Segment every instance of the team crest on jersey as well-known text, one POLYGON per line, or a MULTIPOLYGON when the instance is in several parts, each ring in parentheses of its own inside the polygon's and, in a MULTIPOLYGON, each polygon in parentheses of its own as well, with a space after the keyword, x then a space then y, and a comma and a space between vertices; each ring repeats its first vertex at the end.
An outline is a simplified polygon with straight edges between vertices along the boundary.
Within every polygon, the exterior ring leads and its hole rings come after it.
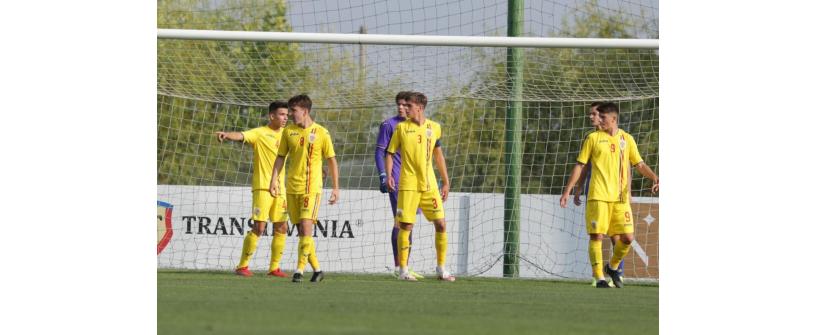
POLYGON ((620 146, 620 150, 624 150, 626 145, 626 140, 625 142, 624 136, 621 135, 620 138, 620 143, 619 141, 620 146))
POLYGON ((429 128, 426 130, 426 134, 427 138, 432 138, 433 132, 434 131, 430 128, 429 128))
POLYGON ((308 138, 309 142, 310 143, 314 143, 316 139, 316 134, 312 133, 310 133, 308 138))

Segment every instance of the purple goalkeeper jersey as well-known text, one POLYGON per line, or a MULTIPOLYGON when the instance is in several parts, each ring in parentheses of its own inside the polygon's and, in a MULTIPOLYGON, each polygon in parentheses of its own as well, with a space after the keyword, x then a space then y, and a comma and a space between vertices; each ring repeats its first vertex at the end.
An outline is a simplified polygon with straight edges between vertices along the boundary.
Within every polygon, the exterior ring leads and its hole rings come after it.
MULTIPOLYGON (((376 154, 376 163, 379 173, 384 173, 385 169, 384 158, 385 152, 388 147, 397 124, 405 120, 405 119, 399 116, 394 116, 383 121, 379 128, 379 132, 377 140, 376 154)), ((401 150, 397 150, 393 157, 393 165, 391 174, 396 181, 398 182, 400 176, 401 160, 401 150)))

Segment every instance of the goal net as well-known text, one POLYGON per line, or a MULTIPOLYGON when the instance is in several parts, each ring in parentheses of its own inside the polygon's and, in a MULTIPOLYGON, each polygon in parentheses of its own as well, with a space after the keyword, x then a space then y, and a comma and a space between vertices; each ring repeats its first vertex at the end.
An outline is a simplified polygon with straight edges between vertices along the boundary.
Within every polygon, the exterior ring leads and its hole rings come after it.
MULTIPOLYGON (((504 253, 504 194, 506 190, 505 123, 511 92, 507 77, 507 48, 403 45, 370 45, 158 39, 157 69, 159 246, 159 268, 230 270, 238 263, 244 236, 251 230, 251 204, 252 148, 238 142, 218 142, 215 131, 241 131, 264 125, 268 103, 306 92, 314 102, 312 117, 331 132, 340 168, 340 203, 330 206, 323 200, 314 234, 322 269, 332 272, 384 273, 394 268, 390 239, 393 220, 387 195, 380 193, 374 155, 378 125, 396 113, 394 95, 402 90, 421 91, 430 98, 425 114, 443 126, 442 143, 453 192, 444 205, 448 224, 448 268, 458 275, 501 276, 504 253)), ((622 110, 620 127, 634 136, 645 162, 658 173, 659 127, 658 51, 650 49, 523 48, 522 143, 519 240, 520 278, 590 279, 584 218, 585 205, 559 208, 558 201, 585 135, 592 130, 586 115, 591 101, 616 101, 622 110)), ((434 35, 506 36, 506 3, 458 1, 381 1, 367 6, 356 2, 310 1, 159 1, 158 28, 219 30, 434 35)), ((657 38, 657 1, 582 1, 525 1, 524 37, 657 38)), ((658 279, 658 198, 648 193, 651 183, 635 173, 632 190, 637 241, 625 261, 626 278, 658 279)), ((415 226, 410 265, 420 273, 434 271, 433 226, 421 217, 415 226)), ((271 235, 262 237, 249 267, 263 272, 269 264, 271 235)), ((296 231, 291 224, 281 267, 290 271, 296 263, 296 231)))

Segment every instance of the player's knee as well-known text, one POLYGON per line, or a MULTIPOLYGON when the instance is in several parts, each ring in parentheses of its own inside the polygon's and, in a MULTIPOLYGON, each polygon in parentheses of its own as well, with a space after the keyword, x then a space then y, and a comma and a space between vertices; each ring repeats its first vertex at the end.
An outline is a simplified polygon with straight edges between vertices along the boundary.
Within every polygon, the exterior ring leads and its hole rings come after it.
POLYGON ((281 234, 287 234, 288 232, 288 228, 286 223, 278 223, 280 224, 275 224, 273 228, 274 233, 281 234))
POLYGON ((408 230, 411 231, 413 227, 413 224, 410 223, 400 222, 399 225, 400 228, 404 230, 408 230))
POLYGON ((633 243, 634 239, 634 238, 633 234, 623 234, 625 235, 621 235, 619 241, 625 244, 629 244, 633 243))
POLYGON ((446 232, 446 224, 444 220, 436 220, 438 221, 434 221, 434 225, 436 232, 441 233, 446 232))
POLYGON ((265 227, 261 227, 261 226, 257 224, 253 227, 252 231, 258 236, 262 236, 265 230, 265 227))
POLYGON ((602 241, 605 236, 604 234, 599 234, 600 233, 596 234, 590 234, 590 240, 597 241, 602 241))

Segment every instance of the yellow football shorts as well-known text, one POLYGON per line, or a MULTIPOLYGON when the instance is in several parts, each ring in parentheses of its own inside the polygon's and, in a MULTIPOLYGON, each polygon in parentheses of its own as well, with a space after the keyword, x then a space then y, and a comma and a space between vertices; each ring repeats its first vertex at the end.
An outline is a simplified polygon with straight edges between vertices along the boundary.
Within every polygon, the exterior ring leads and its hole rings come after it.
POLYGON ((629 202, 608 202, 596 200, 590 200, 587 202, 586 215, 586 229, 589 234, 603 234, 611 236, 622 234, 633 234, 634 230, 632 210, 629 202))
POLYGON ((268 190, 253 190, 253 202, 252 221, 267 222, 270 217, 272 222, 284 222, 288 219, 288 215, 286 207, 286 199, 282 197, 273 198, 268 190))
POLYGON ((421 192, 412 190, 399 190, 397 201, 397 207, 396 218, 399 222, 410 223, 415 223, 416 219, 417 209, 421 208, 424 215, 428 221, 432 221, 445 218, 442 200, 438 189, 421 192))
POLYGON ((319 211, 321 194, 319 193, 311 193, 309 194, 287 194, 286 197, 288 200, 289 210, 289 214, 292 224, 298 224, 303 220, 316 220, 319 211))

